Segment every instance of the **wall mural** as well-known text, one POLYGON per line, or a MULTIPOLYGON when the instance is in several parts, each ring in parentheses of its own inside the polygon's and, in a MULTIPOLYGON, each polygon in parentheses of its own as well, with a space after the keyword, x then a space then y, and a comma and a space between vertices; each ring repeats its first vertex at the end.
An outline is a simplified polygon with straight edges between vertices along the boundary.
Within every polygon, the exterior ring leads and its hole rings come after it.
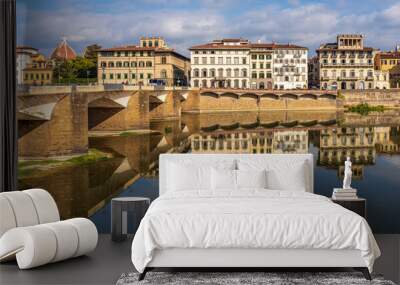
MULTIPOLYGON (((63 219, 80 216, 89 217, 95 222, 100 232, 110 232, 110 202, 113 197, 136 195, 155 199, 158 195, 158 156, 162 153, 262 153, 280 154, 313 153, 315 168, 315 193, 331 197, 333 188, 342 186, 345 159, 350 156, 352 163, 352 183, 360 196, 368 199, 367 219, 375 233, 400 233, 400 222, 391 218, 400 216, 398 204, 400 197, 400 101, 399 76, 400 52, 381 52, 374 48, 364 46, 363 35, 338 35, 335 44, 322 44, 316 51, 297 45, 272 42, 254 42, 242 38, 212 40, 202 44, 193 39, 192 46, 179 47, 176 43, 170 44, 167 37, 139 37, 136 43, 122 44, 118 41, 87 42, 85 47, 73 37, 60 32, 53 49, 19 30, 19 45, 17 49, 19 181, 19 189, 38 187, 46 189, 54 196, 63 219)), ((19 13, 18 24, 23 25, 30 16, 19 13)))

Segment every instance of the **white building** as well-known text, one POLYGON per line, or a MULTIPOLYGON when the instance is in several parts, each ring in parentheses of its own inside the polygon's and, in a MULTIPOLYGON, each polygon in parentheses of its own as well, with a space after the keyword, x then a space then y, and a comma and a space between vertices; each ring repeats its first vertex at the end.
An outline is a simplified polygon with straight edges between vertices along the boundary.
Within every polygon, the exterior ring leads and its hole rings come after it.
POLYGON ((200 45, 193 46, 189 49, 191 54, 191 86, 205 88, 227 88, 284 89, 307 88, 307 48, 291 45, 256 43, 252 43, 244 39, 223 39, 200 45))
POLYGON ((18 46, 16 49, 16 70, 17 84, 19 85, 23 84, 23 70, 28 66, 32 64, 32 58, 33 56, 37 56, 39 54, 37 49, 27 46, 18 46))
POLYGON ((374 88, 377 89, 390 89, 389 71, 378 70, 374 70, 374 88))
POLYGON ((194 46, 190 48, 191 56, 191 86, 205 88, 209 87, 222 88, 248 88, 249 72, 249 41, 241 39, 224 39, 222 40, 214 40, 213 42, 201 45, 194 46))
POLYGON ((308 88, 308 65, 307 67, 308 52, 307 48, 302 47, 294 45, 274 45, 274 51, 273 58, 274 70, 273 75, 274 89, 304 89, 308 88))

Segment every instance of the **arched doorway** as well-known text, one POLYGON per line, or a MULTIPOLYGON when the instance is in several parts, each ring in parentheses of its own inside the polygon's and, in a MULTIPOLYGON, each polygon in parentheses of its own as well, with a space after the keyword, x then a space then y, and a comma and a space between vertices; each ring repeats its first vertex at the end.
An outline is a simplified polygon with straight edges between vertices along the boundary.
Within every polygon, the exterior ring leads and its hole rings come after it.
POLYGON ((346 89, 347 85, 346 86, 346 82, 343 81, 341 84, 341 89, 346 89))
POLYGON ((264 82, 260 82, 259 85, 259 89, 265 89, 265 87, 264 82))

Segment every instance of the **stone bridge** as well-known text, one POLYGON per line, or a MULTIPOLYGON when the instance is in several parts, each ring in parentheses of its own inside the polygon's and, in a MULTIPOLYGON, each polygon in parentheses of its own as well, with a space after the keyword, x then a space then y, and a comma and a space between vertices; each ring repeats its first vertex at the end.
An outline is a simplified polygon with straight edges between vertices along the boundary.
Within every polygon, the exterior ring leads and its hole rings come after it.
POLYGON ((158 89, 154 87, 112 86, 110 89, 102 85, 93 86, 54 86, 32 87, 17 94, 19 138, 19 157, 37 159, 56 156, 66 156, 86 153, 88 149, 88 140, 89 132, 117 133, 134 130, 148 130, 151 121, 178 119, 181 113, 181 102, 187 99, 191 90, 180 88, 164 88, 158 89))
POLYGON ((337 91, 313 90, 264 90, 242 89, 218 89, 210 88, 208 89, 201 89, 194 93, 183 105, 183 111, 192 112, 238 111, 251 111, 274 110, 296 110, 335 109, 341 107, 341 100, 337 100, 337 91))

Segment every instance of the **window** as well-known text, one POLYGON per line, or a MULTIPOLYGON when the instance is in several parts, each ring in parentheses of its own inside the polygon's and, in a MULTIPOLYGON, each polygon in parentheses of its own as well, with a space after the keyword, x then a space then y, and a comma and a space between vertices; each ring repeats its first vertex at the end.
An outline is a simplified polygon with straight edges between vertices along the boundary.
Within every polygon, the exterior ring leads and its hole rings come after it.
POLYGON ((150 73, 148 73, 147 76, 148 79, 151 79, 152 78, 152 74, 150 73))
POLYGON ((126 73, 124 73, 124 79, 128 79, 128 74, 126 73))
POLYGON ((141 72, 139 76, 141 80, 142 79, 144 78, 144 74, 142 73, 141 72))
POLYGON ((202 64, 207 64, 207 58, 206 57, 202 57, 202 64))
POLYGON ((218 64, 223 64, 223 57, 218 57, 218 64))
POLYGON ((199 64, 199 58, 198 57, 194 57, 194 64, 199 64))
POLYGON ((199 87, 199 80, 194 80, 194 87, 199 87))
POLYGON ((119 73, 117 73, 117 79, 121 79, 121 74, 119 73))
POLYGON ((252 60, 256 60, 257 59, 257 55, 256 54, 252 54, 251 58, 252 60))
POLYGON ((210 64, 215 64, 215 57, 210 57, 210 64))
POLYGON ((260 69, 263 69, 264 68, 264 64, 262 63, 260 63, 260 69))
POLYGON ((199 70, 198 69, 194 69, 194 72, 193 76, 195 77, 199 77, 199 70))
MULTIPOLYGON (((229 67, 226 71, 226 75, 227 77, 231 77, 232 74, 230 73, 232 73, 230 68, 229 67)), ((214 76, 213 74, 212 76, 214 76)))
POLYGON ((260 54, 259 57, 260 60, 264 60, 264 55, 260 54))
POLYGON ((256 66, 256 62, 253 62, 252 64, 252 68, 254 69, 258 68, 256 66))
POLYGON ((247 77, 247 69, 242 69, 242 77, 247 77))
POLYGON ((164 68, 162 71, 161 69, 160 76, 162 78, 167 78, 167 72, 164 68))
POLYGON ((253 79, 257 79, 257 73, 256 72, 252 72, 252 77, 253 79))
POLYGON ((227 57, 226 60, 226 64, 231 64, 231 57, 227 57))
POLYGON ((161 56, 161 64, 166 64, 167 63, 167 59, 164 55, 162 58, 161 56))
POLYGON ((222 79, 223 75, 223 69, 221 68, 219 69, 218 70, 218 77, 221 77, 222 79))
POLYGON ((242 60, 242 64, 247 64, 247 61, 245 57, 243 57, 242 60))
POLYGON ((135 76, 137 75, 133 74, 131 75, 132 79, 135 79, 137 77, 135 76))
POLYGON ((124 67, 129 67, 129 63, 130 62, 126 61, 123 63, 124 67))
POLYGON ((139 67, 144 67, 145 65, 146 64, 142 61, 139 61, 139 67))
POLYGON ((114 79, 114 74, 112 72, 110 75, 110 79, 114 79))
POLYGON ((133 61, 131 63, 131 67, 137 67, 137 63, 133 61))
POLYGON ((114 66, 114 62, 109 62, 108 64, 110 68, 113 68, 114 66))
POLYGON ((211 77, 215 77, 215 69, 211 69, 210 71, 210 75, 211 77))
POLYGON ((234 57, 234 64, 237 65, 239 64, 239 57, 234 57))
POLYGON ((265 76, 264 72, 260 72, 259 74, 259 78, 264 79, 265 77, 263 76, 265 76))
POLYGON ((146 63, 146 67, 152 67, 152 62, 151 61, 147 61, 146 63))
POLYGON ((202 69, 202 77, 207 77, 207 69, 202 69))

